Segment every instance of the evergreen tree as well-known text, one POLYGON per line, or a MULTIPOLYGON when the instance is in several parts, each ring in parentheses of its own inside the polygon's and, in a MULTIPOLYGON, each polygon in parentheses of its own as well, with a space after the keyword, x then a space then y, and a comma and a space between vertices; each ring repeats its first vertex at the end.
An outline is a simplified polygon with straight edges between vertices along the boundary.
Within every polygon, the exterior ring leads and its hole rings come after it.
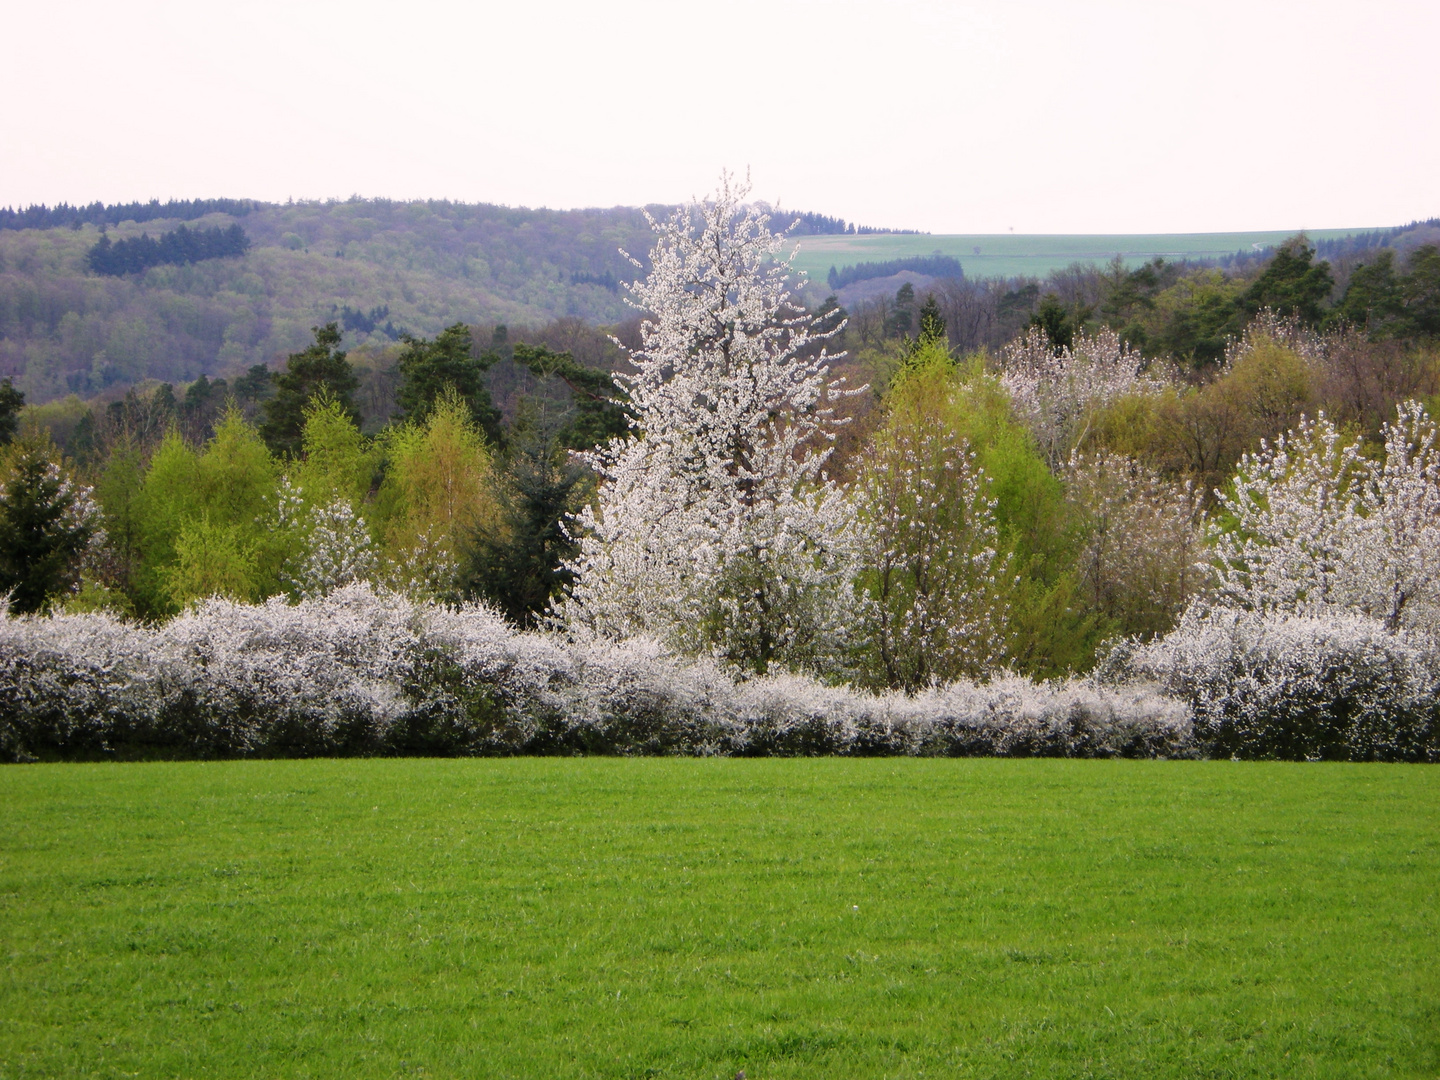
POLYGON ((1408 271, 1402 286, 1405 311, 1405 330, 1414 335, 1433 338, 1440 337, 1440 248, 1432 244, 1418 248, 1411 255, 1408 262, 1408 271))
POLYGON ((344 351, 338 349, 341 337, 337 324, 332 322, 314 329, 315 343, 305 350, 288 357, 286 371, 275 376, 276 393, 264 405, 266 419, 260 430, 261 436, 275 454, 297 455, 301 452, 306 409, 322 390, 341 405, 358 424, 359 416, 351 397, 359 384, 344 351))
POLYGON ((907 344, 906 352, 906 367, 913 366, 921 355, 937 349, 941 352, 948 353, 947 347, 946 324, 933 294, 929 294, 920 312, 918 337, 907 344))
POLYGON ((570 416, 554 436, 559 446, 577 450, 588 450, 627 434, 629 426, 624 404, 625 396, 611 372, 589 368, 575 361, 570 352, 556 353, 547 348, 519 343, 514 346, 513 358, 541 379, 557 378, 566 384, 573 395, 570 416))
POLYGON ((17 431, 19 414, 24 405, 25 395, 14 387, 9 377, 0 381, 0 446, 11 442, 17 431))
POLYGON ((946 323, 940 312, 939 306, 933 293, 928 295, 925 303, 921 308, 919 320, 919 333, 918 342, 921 346, 935 344, 943 344, 946 339, 946 323))
POLYGON ((21 613, 34 612, 78 579, 80 558, 89 550, 93 541, 102 536, 99 510, 91 497, 90 488, 78 487, 57 462, 57 452, 45 436, 27 438, 11 444, 0 463, 0 596, 9 593, 9 609, 21 613))
POLYGON ((501 445, 503 438, 500 411, 494 407, 483 374, 499 357, 493 350, 478 358, 472 356, 472 336, 470 328, 461 322, 440 331, 433 341, 408 335, 404 336, 405 347, 397 363, 402 380, 396 395, 404 418, 419 423, 424 422, 447 387, 451 388, 469 408, 472 420, 493 445, 501 445))
POLYGON ((1316 250, 1302 236, 1291 240, 1279 248, 1270 264, 1241 297, 1241 306, 1252 316, 1267 307, 1282 315, 1296 315, 1307 325, 1316 326, 1323 316, 1322 303, 1329 295, 1334 283, 1328 263, 1311 264, 1316 250))
POLYGON ((1092 313, 1087 307, 1073 310, 1064 305, 1056 293, 1047 293, 1042 299, 1038 310, 1030 317, 1029 326, 1041 330, 1057 355, 1073 346, 1077 334, 1092 313))
POLYGON ((1400 279, 1395 272, 1393 251, 1385 249, 1380 251, 1372 262, 1358 267, 1353 271, 1342 298, 1330 314, 1331 320, 1348 322, 1374 336, 1382 336, 1403 313, 1404 305, 1400 279))
POLYGON ((515 439, 499 490, 499 519, 475 530, 463 552, 460 582, 464 596, 490 601, 518 626, 532 626, 573 578, 565 564, 576 556, 579 547, 563 526, 564 519, 576 509, 576 496, 584 485, 585 471, 550 440, 536 434, 515 439))
POLYGON ((890 336, 907 337, 912 328, 913 318, 914 290, 913 284, 906 282, 897 290, 893 308, 888 319, 887 332, 890 336))

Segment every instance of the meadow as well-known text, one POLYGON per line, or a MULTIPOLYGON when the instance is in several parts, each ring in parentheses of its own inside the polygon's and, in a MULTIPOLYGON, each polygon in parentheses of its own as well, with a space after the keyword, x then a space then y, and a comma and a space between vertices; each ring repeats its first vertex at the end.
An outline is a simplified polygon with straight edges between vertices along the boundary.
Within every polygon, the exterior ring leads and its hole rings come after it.
MULTIPOLYGON (((1159 256, 1169 260, 1222 258, 1244 250, 1279 246, 1294 232, 1251 232, 1183 234, 1090 234, 1054 235, 1022 234, 892 234, 803 236, 796 239, 800 251, 793 262, 823 289, 830 267, 939 254, 959 259, 968 278, 1032 276, 1040 278, 1077 262, 1105 264, 1119 254, 1131 269, 1159 256)), ((1335 239, 1367 230, 1362 229, 1307 230, 1310 240, 1335 239)))
POLYGON ((15 766, 0 774, 0 1076, 393 1076, 774 1077, 1433 1077, 1440 1069, 1440 773, 1420 766, 1022 760, 583 759, 339 760, 15 766))

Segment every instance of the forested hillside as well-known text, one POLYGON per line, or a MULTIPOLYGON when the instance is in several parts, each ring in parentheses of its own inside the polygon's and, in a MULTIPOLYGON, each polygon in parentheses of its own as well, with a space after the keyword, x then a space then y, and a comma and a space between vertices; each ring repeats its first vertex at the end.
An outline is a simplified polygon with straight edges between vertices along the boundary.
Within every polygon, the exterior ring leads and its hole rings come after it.
MULTIPOLYGON (((199 377, 235 379, 261 364, 273 369, 310 340, 311 328, 335 320, 359 368, 381 374, 388 368, 404 334, 430 336, 459 321, 481 328, 482 339, 498 325, 533 329, 561 320, 611 327, 634 314, 623 302, 623 284, 638 274, 620 250, 645 258, 652 238, 642 210, 632 208, 555 211, 452 203, 373 200, 277 205, 244 200, 209 200, 0 210, 0 372, 35 405, 65 397, 113 400, 141 382, 187 384, 199 377)), ((1077 311, 1094 306, 1104 286, 1099 269, 1057 272, 1049 279, 968 279, 957 260, 926 258, 838 266, 832 286, 856 309, 859 345, 873 346, 879 337, 904 335, 907 315, 888 300, 907 281, 940 297, 956 345, 996 347, 1025 325, 1051 291, 1077 311)), ((795 234, 862 243, 885 240, 878 230, 816 212, 784 212, 772 223, 795 234)), ((1402 255, 1415 231, 1390 230, 1322 241, 1321 252, 1339 267, 1348 257, 1392 248, 1402 255)), ((1159 275, 1169 286, 1192 264, 1171 262, 1159 275)), ((813 306, 825 299, 821 273, 804 295, 813 306)), ((388 405, 382 384, 371 394, 378 417, 388 405)), ((893 231, 894 242, 927 240, 893 231)), ((1235 263, 1226 277, 1255 270, 1235 263)))
MULTIPOLYGON (((617 249, 649 250, 650 232, 639 209, 551 212, 453 204, 354 200, 342 203, 239 207, 243 214, 212 212, 190 220, 157 218, 94 224, 82 213, 55 214, 62 227, 0 229, 0 376, 11 376, 35 403, 72 393, 85 397, 142 381, 188 382, 201 375, 236 374, 304 347, 315 324, 339 320, 351 346, 388 345, 404 330, 427 336, 455 322, 541 323, 567 315, 593 322, 614 322, 625 316, 616 281, 632 271, 617 249), (249 242, 245 254, 176 264, 170 261, 112 277, 95 272, 97 242, 115 252, 145 236, 156 243, 183 228, 229 230, 238 225, 249 242)), ((30 213, 2 224, 24 224, 41 216, 30 213)))
MULTIPOLYGON (((10 376, 35 404, 73 393, 85 399, 150 379, 174 383, 243 372, 255 364, 274 364, 309 341, 312 326, 336 319, 351 347, 384 349, 406 332, 428 336, 455 322, 536 325, 567 317, 609 325, 627 317, 620 284, 637 276, 620 249, 645 259, 652 235, 640 208, 557 211, 452 203, 373 200, 276 205, 244 200, 217 199, 145 204, 38 207, 0 210, 0 377, 10 376)), ((796 235, 877 231, 819 213, 785 214, 796 235)))

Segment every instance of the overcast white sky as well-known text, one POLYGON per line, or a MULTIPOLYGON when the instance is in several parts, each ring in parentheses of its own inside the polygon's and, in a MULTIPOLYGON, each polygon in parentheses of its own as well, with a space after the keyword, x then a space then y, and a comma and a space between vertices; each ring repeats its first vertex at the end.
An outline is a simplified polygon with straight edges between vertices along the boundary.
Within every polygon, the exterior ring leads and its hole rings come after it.
POLYGON ((711 190, 721 167, 752 171, 756 197, 874 224, 948 232, 1152 232, 1374 226, 1440 215, 1440 2, 1350 2, 1006 0, 1002 2, 742 0, 711 4, 616 2, 232 2, 12 0, 4 6, 5 60, 0 67, 0 205, 182 197, 427 197, 557 207, 673 202, 711 190))

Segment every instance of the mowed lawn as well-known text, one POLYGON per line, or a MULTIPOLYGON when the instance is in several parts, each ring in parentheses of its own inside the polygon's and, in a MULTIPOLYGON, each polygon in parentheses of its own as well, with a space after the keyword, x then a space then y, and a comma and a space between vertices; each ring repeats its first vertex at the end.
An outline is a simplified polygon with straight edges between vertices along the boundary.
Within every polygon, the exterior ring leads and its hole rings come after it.
POLYGON ((3 767, 0 776, 0 1076, 449 1077, 811 1077, 1437 1077, 1440 1068, 1440 769, 1418 766, 1056 761, 531 759, 254 762, 3 767))

